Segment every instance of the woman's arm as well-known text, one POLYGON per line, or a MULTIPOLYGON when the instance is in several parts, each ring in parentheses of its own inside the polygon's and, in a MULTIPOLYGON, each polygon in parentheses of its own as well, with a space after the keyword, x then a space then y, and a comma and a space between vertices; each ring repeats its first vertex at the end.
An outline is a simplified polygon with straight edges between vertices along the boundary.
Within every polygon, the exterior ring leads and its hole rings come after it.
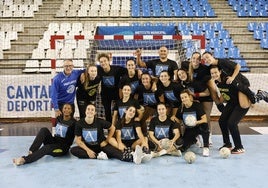
POLYGON ((86 144, 82 141, 82 137, 80 136, 75 136, 75 140, 77 141, 75 141, 77 145, 86 151, 90 159, 91 158, 96 158, 96 153, 92 150, 86 146, 86 144))

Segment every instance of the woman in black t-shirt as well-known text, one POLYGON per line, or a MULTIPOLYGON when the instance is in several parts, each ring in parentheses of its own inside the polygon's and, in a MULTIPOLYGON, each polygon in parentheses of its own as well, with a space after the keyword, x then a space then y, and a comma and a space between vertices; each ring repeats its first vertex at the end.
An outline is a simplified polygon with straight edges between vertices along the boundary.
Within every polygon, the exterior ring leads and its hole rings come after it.
POLYGON ((62 115, 57 117, 57 119, 55 129, 55 135, 53 136, 50 131, 46 128, 41 128, 34 140, 29 150, 28 156, 24 156, 19 158, 13 159, 13 163, 16 165, 21 165, 34 162, 46 155, 50 155, 54 157, 64 156, 68 153, 69 149, 73 142, 74 138, 75 122, 76 122, 72 115, 73 111, 72 110, 72 106, 69 104, 64 104, 62 110, 62 115))

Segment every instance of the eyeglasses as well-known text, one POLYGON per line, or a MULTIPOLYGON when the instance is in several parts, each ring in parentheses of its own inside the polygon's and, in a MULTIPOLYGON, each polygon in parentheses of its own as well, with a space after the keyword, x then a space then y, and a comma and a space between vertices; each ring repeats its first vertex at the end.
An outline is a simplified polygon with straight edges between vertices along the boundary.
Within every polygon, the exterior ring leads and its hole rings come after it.
POLYGON ((65 65, 62 67, 67 68, 72 68, 74 66, 72 65, 65 65))

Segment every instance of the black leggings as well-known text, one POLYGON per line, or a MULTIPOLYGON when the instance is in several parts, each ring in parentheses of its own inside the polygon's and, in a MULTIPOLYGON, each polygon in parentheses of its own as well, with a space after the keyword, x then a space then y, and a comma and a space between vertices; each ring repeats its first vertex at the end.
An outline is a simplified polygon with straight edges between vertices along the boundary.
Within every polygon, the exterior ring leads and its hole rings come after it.
POLYGON ((223 138, 223 143, 226 144, 230 144, 229 131, 230 131, 235 147, 239 148, 243 148, 243 146, 241 140, 238 124, 241 120, 246 114, 248 112, 249 108, 245 109, 240 107, 240 105, 239 104, 235 104, 227 103, 219 119, 219 123, 223 138))
POLYGON ((184 133, 183 136, 183 143, 182 150, 185 151, 192 145, 196 143, 196 137, 201 134, 203 139, 203 143, 204 147, 209 147, 209 134, 210 134, 208 125, 207 123, 203 123, 203 124, 198 125, 192 128, 186 128, 184 133))
POLYGON ((110 94, 110 96, 108 92, 106 95, 102 93, 101 96, 102 104, 104 108, 105 112, 105 117, 106 121, 112 122, 112 102, 116 100, 118 99, 112 96, 114 94, 110 94))
POLYGON ((65 145, 58 143, 56 139, 55 139, 47 128, 41 128, 39 132, 35 138, 29 150, 30 151, 33 153, 27 156, 23 156, 24 160, 25 158, 25 163, 30 163, 36 161, 46 155, 50 155, 54 157, 62 156, 68 153, 69 147, 66 145, 65 145), (41 147, 42 143, 44 145, 41 147))
MULTIPOLYGON (((92 150, 97 154, 102 151, 106 153, 109 159, 110 158, 115 158, 121 160, 123 160, 123 152, 114 147, 109 144, 105 145, 107 146, 102 147, 96 146, 98 147, 90 147, 91 151, 92 150)), ((79 146, 75 146, 70 149, 70 152, 75 156, 82 159, 89 159, 89 157, 86 151, 80 147, 79 146)))

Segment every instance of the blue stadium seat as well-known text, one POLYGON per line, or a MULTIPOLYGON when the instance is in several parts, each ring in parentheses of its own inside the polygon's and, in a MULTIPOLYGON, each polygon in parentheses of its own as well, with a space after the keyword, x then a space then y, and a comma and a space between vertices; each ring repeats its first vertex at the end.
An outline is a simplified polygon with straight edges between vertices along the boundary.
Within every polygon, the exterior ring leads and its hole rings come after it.
POLYGON ((248 11, 248 15, 251 17, 258 17, 259 15, 257 11, 253 9, 251 9, 248 11))
POLYGON ((260 42, 261 48, 268 49, 268 38, 264 38, 262 39, 261 40, 261 44, 260 42))
POLYGON ((218 48, 214 48, 214 56, 217 58, 226 58, 227 56, 224 48, 220 47, 218 48))
POLYGON ((206 29, 205 34, 206 39, 216 38, 215 37, 215 31, 213 30, 207 30, 206 29))
POLYGON ((229 32, 227 30, 223 29, 224 30, 220 30, 218 33, 218 38, 221 39, 230 38, 229 32))
POLYGON ((260 40, 265 37, 265 32, 264 31, 260 29, 256 29, 255 31, 254 29, 254 32, 253 36, 254 34, 254 39, 259 40, 260 40))
POLYGON ((198 22, 191 22, 189 26, 191 31, 198 30, 200 29, 200 26, 198 22))
POLYGON ((258 28, 258 23, 256 22, 249 22, 247 27, 249 31, 253 31, 252 32, 258 28))
POLYGON ((223 29, 223 25, 222 22, 215 22, 213 25, 214 31, 219 31, 223 29))
POLYGON ((211 38, 209 44, 210 48, 217 48, 221 47, 221 43, 219 39, 217 38, 211 38))
POLYGON ((231 58, 240 58, 240 52, 238 48, 236 47, 232 47, 228 49, 228 57, 231 58))
POLYGON ((262 8, 259 12, 259 16, 262 17, 268 17, 268 8, 267 10, 263 9, 262 8))
POLYGON ((213 29, 212 28, 212 27, 211 23, 207 22, 204 22, 202 25, 202 30, 204 31, 213 29))
POLYGON ((234 47, 233 40, 230 38, 224 38, 226 39, 222 39, 222 44, 221 44, 223 48, 227 49, 233 47, 234 47))
POLYGON ((237 16, 240 17, 247 17, 248 15, 246 11, 242 9, 238 9, 240 10, 237 10, 237 16))

